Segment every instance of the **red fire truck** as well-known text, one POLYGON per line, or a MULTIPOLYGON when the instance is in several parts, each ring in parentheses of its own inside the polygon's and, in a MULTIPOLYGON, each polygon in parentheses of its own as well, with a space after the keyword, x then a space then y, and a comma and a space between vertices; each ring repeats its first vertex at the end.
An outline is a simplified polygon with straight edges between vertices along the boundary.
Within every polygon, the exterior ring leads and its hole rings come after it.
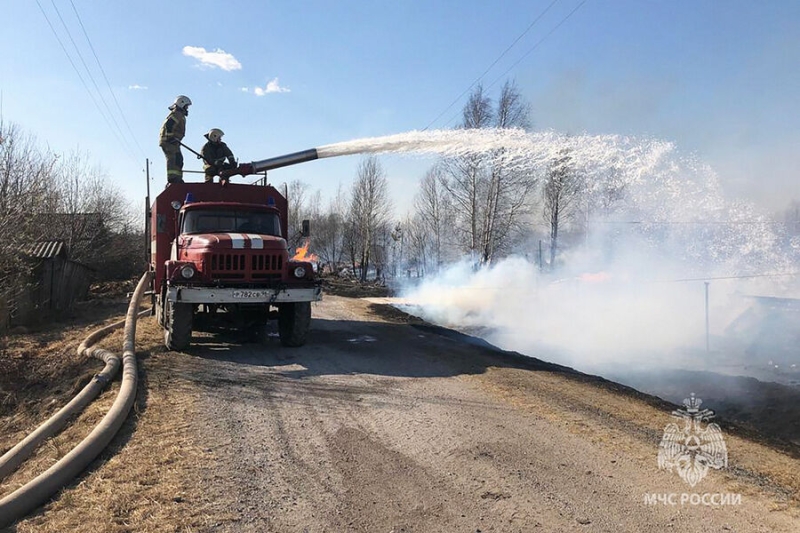
MULTIPOLYGON (((193 330, 211 330, 222 328, 261 331, 270 319, 277 318, 280 341, 285 346, 300 346, 305 343, 311 320, 311 302, 322 300, 321 285, 310 262, 291 259, 287 245, 287 199, 272 186, 251 184, 184 183, 171 185, 158 195, 151 207, 149 219, 150 263, 153 273, 153 303, 157 319, 164 329, 165 346, 171 350, 183 350, 190 344, 193 330)), ((302 234, 308 235, 308 222, 304 220, 302 234)), ((248 173, 253 172, 253 164, 243 166, 248 173)))

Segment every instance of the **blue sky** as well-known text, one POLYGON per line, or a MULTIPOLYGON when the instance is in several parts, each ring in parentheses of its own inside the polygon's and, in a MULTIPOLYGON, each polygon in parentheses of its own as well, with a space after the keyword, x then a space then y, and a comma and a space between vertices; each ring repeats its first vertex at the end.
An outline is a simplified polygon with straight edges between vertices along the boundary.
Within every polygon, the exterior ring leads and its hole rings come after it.
MULTIPOLYGON (((734 0, 565 0, 336 2, 326 1, 186 1, 90 2, 86 0, 40 0, 4 2, 0 62, 3 120, 16 123, 56 151, 84 150, 138 206, 145 193, 144 158, 151 158, 152 189, 160 191, 165 181, 164 159, 157 145, 158 130, 175 95, 184 93, 193 99, 184 142, 198 150, 209 127, 219 127, 240 161, 257 160, 340 141, 455 125, 465 97, 447 109, 518 37, 523 36, 481 80, 493 96, 506 79, 512 78, 532 108, 533 127, 573 133, 613 133, 662 138, 675 142, 682 152, 694 153, 717 169, 730 196, 745 197, 768 210, 781 209, 800 193, 800 2, 792 0, 761 2, 734 0), (84 80, 85 87, 48 24, 48 18, 84 80), (99 109, 108 114, 94 83, 115 117, 105 120, 99 109), (106 75, 101 73, 84 33, 84 28, 106 75), (82 54, 78 56, 55 8, 82 54), (547 9, 539 21, 524 35, 525 30, 547 9)), ((340 183, 348 186, 356 173, 357 155, 313 162, 270 172, 274 183, 300 179, 329 196, 340 183)), ((383 159, 399 213, 407 209, 428 160, 392 157, 383 159)), ((200 169, 198 161, 187 153, 187 169, 200 169)))

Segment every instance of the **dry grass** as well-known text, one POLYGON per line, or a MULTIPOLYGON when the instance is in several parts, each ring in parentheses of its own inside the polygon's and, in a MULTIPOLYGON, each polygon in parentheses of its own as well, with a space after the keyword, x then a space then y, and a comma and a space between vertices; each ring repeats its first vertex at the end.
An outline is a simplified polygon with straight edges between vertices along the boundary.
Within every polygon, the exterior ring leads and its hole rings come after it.
POLYGON ((101 361, 77 356, 76 347, 92 331, 122 318, 126 304, 120 300, 100 303, 87 302, 78 307, 74 315, 60 322, 44 325, 31 331, 0 338, 0 437, 0 450, 6 450, 16 443, 15 434, 25 434, 60 408, 80 390, 103 365, 101 361))
MULTIPOLYGON (((196 392, 192 384, 171 375, 171 357, 160 345, 161 331, 152 317, 140 320, 137 330, 140 381, 136 403, 126 422, 107 450, 77 479, 41 509, 15 525, 18 532, 90 531, 94 533, 131 531, 154 532, 173 531, 190 532, 211 530, 217 524, 231 519, 230 515, 204 496, 202 464, 213 458, 213 450, 194 440, 189 423, 193 419, 196 392)), ((73 354, 78 343, 100 322, 91 327, 66 328, 16 337, 9 345, 11 355, 23 353, 28 368, 36 368, 35 378, 41 385, 30 397, 22 393, 20 382, 0 421, 3 450, 8 449, 50 414, 62 406, 78 388, 75 384, 89 378, 103 366, 99 361, 79 361, 73 354), (48 383, 53 394, 45 393, 48 383)), ((7 495, 52 465, 83 439, 106 413, 116 397, 119 385, 116 381, 60 434, 46 442, 28 461, 3 482, 0 497, 7 495)), ((100 343, 104 347, 119 353, 123 335, 119 330, 100 343)), ((122 317, 118 315, 102 321, 110 322, 122 317)))

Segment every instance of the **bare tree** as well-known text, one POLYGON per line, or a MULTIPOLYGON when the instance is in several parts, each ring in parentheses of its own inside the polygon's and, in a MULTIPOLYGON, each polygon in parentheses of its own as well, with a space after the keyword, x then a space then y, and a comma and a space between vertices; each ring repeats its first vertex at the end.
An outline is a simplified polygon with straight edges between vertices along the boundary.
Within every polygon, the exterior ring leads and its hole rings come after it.
MULTIPOLYGON (((506 167, 504 150, 498 150, 492 153, 476 154, 442 161, 444 184, 452 204, 459 211, 455 224, 463 249, 469 251, 475 261, 483 264, 491 262, 496 254, 509 248, 513 238, 523 227, 523 216, 528 210, 530 195, 536 184, 535 176, 506 167)), ((477 87, 464 107, 462 128, 530 128, 529 106, 525 103, 513 82, 509 81, 504 84, 495 108, 481 86, 477 87)))
POLYGON ((301 222, 305 217, 305 212, 307 208, 308 184, 299 180, 294 180, 286 185, 286 189, 288 213, 287 220, 288 225, 287 232, 287 245, 291 248, 296 248, 302 245, 303 238, 300 230, 301 222))
MULTIPOLYGON (((480 262, 486 264, 492 261, 497 251, 505 249, 514 230, 520 228, 522 215, 526 213, 529 195, 536 183, 535 177, 527 172, 507 168, 503 161, 503 150, 497 150, 489 160, 490 168, 484 203, 480 262)), ((502 129, 507 128, 526 128, 530 127, 529 116, 529 107, 522 99, 513 82, 507 81, 503 86, 495 115, 495 127, 502 129)))
POLYGON ((134 215, 134 211, 119 190, 109 182, 101 168, 90 166, 88 155, 76 151, 66 156, 59 156, 48 151, 38 150, 34 139, 15 126, 0 122, 0 240, 3 263, 18 261, 21 250, 40 240, 63 240, 67 245, 71 258, 91 266, 103 277, 125 276, 133 270, 142 268, 142 240, 133 228, 141 226, 141 216, 134 215))
POLYGON ((349 212, 350 240, 351 258, 355 264, 356 255, 360 259, 361 281, 366 281, 372 253, 378 230, 384 226, 388 221, 391 210, 391 203, 388 193, 388 183, 382 167, 375 156, 368 156, 359 165, 357 177, 354 183, 349 212))
POLYGON ((444 184, 445 179, 440 166, 436 166, 427 172, 420 182, 420 189, 416 196, 415 204, 416 208, 416 213, 419 217, 418 224, 422 226, 424 232, 430 236, 430 252, 435 265, 433 270, 437 273, 443 262, 448 244, 448 236, 455 219, 454 212, 450 197, 444 184))
POLYGON ((347 213, 347 201, 343 190, 340 185, 335 196, 330 202, 326 211, 321 215, 312 229, 315 245, 314 249, 323 263, 327 264, 330 270, 334 272, 343 259, 345 246, 344 237, 347 213))
POLYGON ((550 267, 554 269, 559 241, 559 232, 563 223, 574 214, 582 189, 582 183, 578 176, 570 166, 571 158, 567 150, 563 150, 558 158, 553 161, 547 174, 543 189, 543 216, 550 229, 550 267))
POLYGON ((21 131, 19 127, 0 121, 0 201, 0 256, 6 270, 18 257, 20 247, 32 242, 44 234, 50 225, 40 214, 55 210, 57 206, 56 181, 56 167, 59 161, 58 156, 49 151, 43 152, 37 148, 35 139, 21 131))
MULTIPOLYGON (((486 187, 485 155, 473 154, 464 157, 443 160, 441 164, 447 178, 443 183, 458 210, 457 226, 463 247, 473 255, 477 255, 481 241, 481 199, 486 187)), ((462 112, 462 123, 460 128, 466 129, 490 127, 493 121, 491 100, 484 92, 483 87, 479 84, 472 93, 462 112)))
POLYGON ((419 212, 412 217, 407 218, 404 227, 406 228, 404 237, 406 244, 407 262, 408 268, 416 269, 417 277, 421 277, 425 275, 427 266, 429 262, 429 253, 433 239, 428 230, 428 226, 419 212))
POLYGON ((500 128, 519 128, 527 130, 531 127, 530 116, 530 105, 524 101, 514 82, 510 80, 503 85, 498 102, 497 110, 495 114, 495 127, 500 128))

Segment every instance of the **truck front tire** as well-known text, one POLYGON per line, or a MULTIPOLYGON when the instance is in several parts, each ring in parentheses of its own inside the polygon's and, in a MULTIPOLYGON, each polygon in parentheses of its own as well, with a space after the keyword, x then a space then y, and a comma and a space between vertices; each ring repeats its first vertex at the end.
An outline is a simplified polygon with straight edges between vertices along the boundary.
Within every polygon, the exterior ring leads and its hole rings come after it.
POLYGON ((190 345, 192 334, 193 308, 192 304, 181 303, 177 303, 167 300, 165 304, 166 323, 164 331, 166 348, 173 351, 180 351, 185 349, 190 345))
POLYGON ((310 302, 296 302, 292 303, 284 303, 279 305, 278 325, 280 339, 283 346, 292 347, 298 347, 305 344, 307 335, 310 328, 311 316, 311 307, 310 302))

